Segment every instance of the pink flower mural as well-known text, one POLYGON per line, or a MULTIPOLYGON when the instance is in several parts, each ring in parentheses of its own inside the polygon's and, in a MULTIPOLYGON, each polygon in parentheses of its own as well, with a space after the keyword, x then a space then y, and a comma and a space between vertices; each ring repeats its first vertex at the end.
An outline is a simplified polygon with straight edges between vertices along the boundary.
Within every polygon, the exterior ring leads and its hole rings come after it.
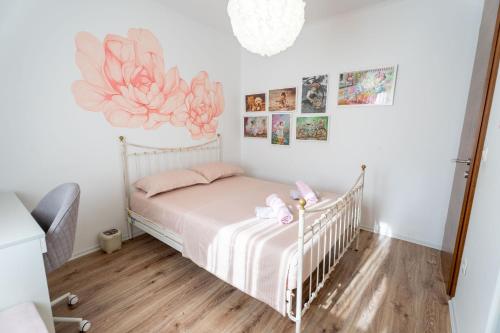
POLYGON ((224 110, 224 100, 221 82, 210 83, 207 72, 202 72, 192 79, 190 90, 186 98, 187 114, 186 126, 190 132, 193 138, 213 137, 216 133, 218 123, 217 118, 224 110))
POLYGON ((163 51, 156 37, 147 29, 129 29, 127 37, 107 35, 102 43, 92 34, 85 32, 78 33, 75 38, 76 46, 76 63, 84 79, 73 82, 72 89, 77 104, 88 111, 101 112, 112 126, 119 127, 154 129, 166 123, 176 126, 186 126, 194 139, 211 138, 217 133, 217 118, 224 110, 224 100, 221 82, 210 82, 207 72, 202 71, 192 80, 190 87, 181 77, 176 66, 165 71, 163 51))

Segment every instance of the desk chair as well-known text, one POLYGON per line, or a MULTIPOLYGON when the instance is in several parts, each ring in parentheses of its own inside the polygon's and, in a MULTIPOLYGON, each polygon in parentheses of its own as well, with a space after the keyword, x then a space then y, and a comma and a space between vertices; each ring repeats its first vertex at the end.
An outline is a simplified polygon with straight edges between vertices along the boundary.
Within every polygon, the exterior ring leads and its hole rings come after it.
MULTIPOLYGON (((44 196, 44 197, 32 212, 32 215, 46 234, 47 253, 44 254, 44 262, 47 273, 52 271, 61 266, 71 258, 73 250, 78 212, 80 193, 79 185, 74 183, 67 183, 57 187, 44 196)), ((83 318, 61 317, 54 317, 54 322, 70 322, 79 323, 80 332, 86 332, 90 329, 91 323, 83 318)), ((51 301, 51 306, 58 304, 66 299, 69 306, 75 305, 78 301, 78 297, 69 292, 51 301)))

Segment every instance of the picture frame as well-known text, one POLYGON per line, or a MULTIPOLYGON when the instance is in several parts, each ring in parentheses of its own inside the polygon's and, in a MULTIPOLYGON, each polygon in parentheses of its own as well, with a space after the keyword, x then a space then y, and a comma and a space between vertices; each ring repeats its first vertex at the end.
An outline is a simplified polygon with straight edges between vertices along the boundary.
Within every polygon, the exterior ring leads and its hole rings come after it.
POLYGON ((243 116, 243 134, 244 138, 255 138, 268 139, 268 116, 266 115, 264 116, 243 116))
POLYGON ((245 95, 245 111, 248 112, 265 112, 267 111, 266 104, 266 93, 257 93, 255 94, 251 94, 245 95))
POLYGON ((269 101, 268 110, 271 112, 292 112, 296 111, 297 107, 297 87, 291 87, 289 88, 275 89, 269 90, 269 101))
POLYGON ((327 115, 312 115, 302 116, 296 116, 295 127, 295 139, 299 141, 319 141, 328 142, 330 135, 329 131, 330 123, 330 117, 327 115))
POLYGON ((301 113, 303 114, 326 113, 327 104, 328 98, 328 81, 329 77, 328 74, 318 75, 304 76, 302 79, 301 102, 301 113))
POLYGON ((398 68, 397 64, 392 66, 380 67, 372 69, 347 72, 340 73, 337 98, 337 106, 351 106, 355 105, 372 106, 377 105, 382 106, 393 105, 397 74, 398 68))
POLYGON ((286 146, 290 146, 291 140, 291 128, 292 118, 290 113, 275 113, 271 115, 271 144, 275 145, 286 146))

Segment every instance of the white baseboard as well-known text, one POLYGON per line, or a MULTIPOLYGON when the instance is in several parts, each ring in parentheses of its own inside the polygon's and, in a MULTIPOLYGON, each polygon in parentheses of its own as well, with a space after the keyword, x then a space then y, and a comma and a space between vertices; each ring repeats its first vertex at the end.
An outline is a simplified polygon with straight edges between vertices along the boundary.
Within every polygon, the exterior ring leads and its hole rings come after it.
POLYGON ((453 298, 448 301, 450 317, 451 327, 451 333, 458 333, 457 325, 456 320, 456 318, 454 304, 453 298))
POLYGON ((376 230, 372 227, 364 226, 360 226, 361 229, 372 232, 373 233, 383 235, 388 237, 397 239, 401 240, 420 245, 431 248, 441 251, 441 244, 435 244, 420 240, 409 237, 391 232, 389 235, 389 233, 378 230, 376 230))
MULTIPOLYGON (((87 249, 74 253, 70 259, 71 260, 73 260, 86 255, 97 251, 100 250, 100 246, 96 243, 95 245, 87 249)), ((138 236, 144 233, 142 230, 136 229, 135 229, 134 233, 134 237, 138 236)), ((122 241, 125 241, 130 239, 129 235, 127 233, 126 235, 122 235, 122 241)))
POLYGON ((72 257, 69 259, 70 261, 86 255, 97 251, 100 250, 99 244, 89 248, 85 250, 77 252, 78 253, 73 253, 72 257))
MULTIPOLYGON (((397 239, 403 240, 412 243, 428 247, 439 250, 442 250, 440 245, 433 244, 423 241, 415 239, 401 235, 392 233, 390 234, 385 233, 374 230, 374 228, 365 226, 360 226, 361 229, 374 233, 386 236, 397 239)), ((74 253, 70 260, 72 260, 97 251, 101 248, 97 244, 87 249, 74 253)), ((138 236, 144 233, 141 229, 134 229, 134 236, 138 236)), ((128 234, 122 237, 122 241, 128 240, 130 238, 128 234)))

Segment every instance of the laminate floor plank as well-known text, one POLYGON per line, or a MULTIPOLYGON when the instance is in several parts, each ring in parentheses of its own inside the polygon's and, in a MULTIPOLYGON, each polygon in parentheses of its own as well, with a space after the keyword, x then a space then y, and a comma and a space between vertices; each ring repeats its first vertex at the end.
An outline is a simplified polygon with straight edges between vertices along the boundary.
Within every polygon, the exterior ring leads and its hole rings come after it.
MULTIPOLYGON (((48 275, 51 298, 68 291, 79 295, 80 303, 72 309, 63 304, 54 308, 58 316, 80 316, 93 322, 91 332, 99 333, 216 332, 236 333, 241 332, 294 332, 294 324, 265 304, 254 299, 202 269, 173 249, 148 235, 143 235, 124 243, 122 250, 109 255, 97 252, 75 259, 48 275)), ((437 250, 361 231, 359 251, 349 250, 338 264, 324 288, 303 319, 303 332, 388 333, 451 333, 447 300, 444 283, 440 271, 440 256, 437 250)), ((56 324, 56 333, 78 332, 77 326, 73 324, 56 324)))

